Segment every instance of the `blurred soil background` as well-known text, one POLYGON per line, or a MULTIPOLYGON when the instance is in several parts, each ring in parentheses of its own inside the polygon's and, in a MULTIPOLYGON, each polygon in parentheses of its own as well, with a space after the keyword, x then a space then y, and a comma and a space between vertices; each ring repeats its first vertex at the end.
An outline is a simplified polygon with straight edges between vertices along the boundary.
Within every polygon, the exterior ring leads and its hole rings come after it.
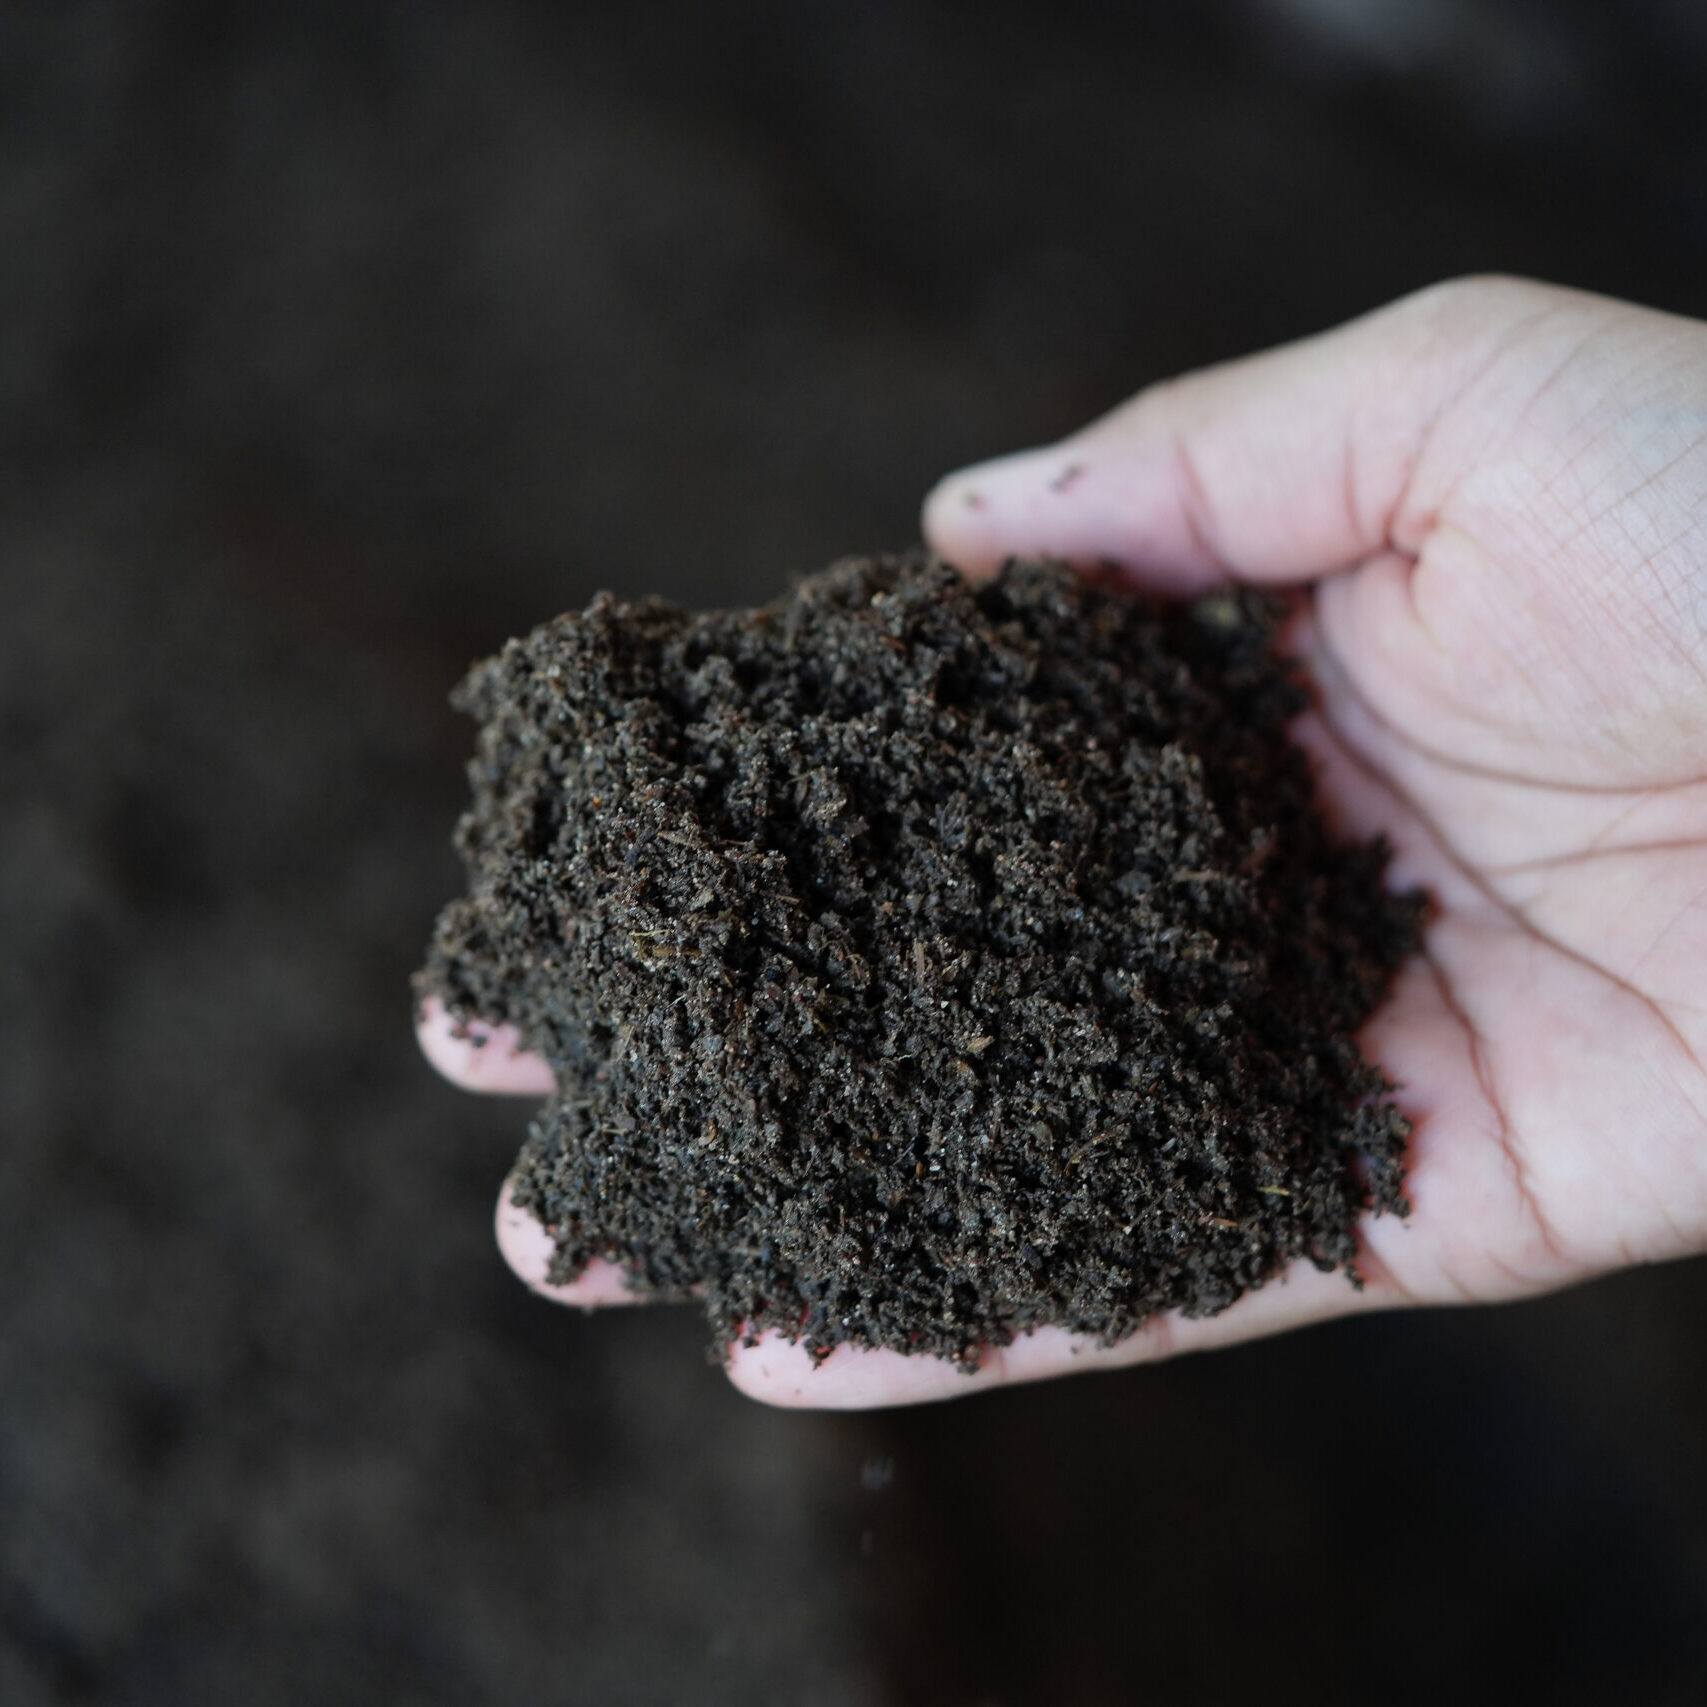
POLYGON ((527 1109, 458 1096, 415 1055, 406 980, 459 873, 448 844, 471 735, 444 697, 470 659, 599 588, 747 602, 841 553, 911 541, 920 494, 958 462, 1053 436, 1165 373, 1316 328, 1465 269, 1515 269, 1696 313, 1707 311, 1707 7, 1684 0, 1202 0, 1137 6, 1096 0, 726 0, 719 4, 0 2, 0 1703, 877 1703, 882 1704, 1697 1702, 1707 1696, 1707 1265, 1636 1273, 1523 1308, 1360 1321, 1183 1364, 865 1419, 770 1414, 727 1390, 691 1311, 572 1315, 531 1299, 498 1262, 488 1216, 527 1109))

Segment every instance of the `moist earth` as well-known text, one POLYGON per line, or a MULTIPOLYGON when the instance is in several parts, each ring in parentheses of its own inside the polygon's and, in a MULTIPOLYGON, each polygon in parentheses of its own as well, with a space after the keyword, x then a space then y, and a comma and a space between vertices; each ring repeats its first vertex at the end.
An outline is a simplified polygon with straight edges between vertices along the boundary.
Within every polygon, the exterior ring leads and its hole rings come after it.
POLYGON ((470 890, 442 913, 419 985, 460 1018, 512 1023, 555 1070, 557 1090, 533 1123, 509 1189, 556 1240, 552 1278, 568 1281, 596 1256, 620 1264, 643 1294, 700 1297, 718 1348, 774 1328, 820 1357, 843 1341, 976 1362, 980 1348, 1047 1322, 1116 1342, 1160 1309, 1215 1313, 1298 1257, 1355 1278, 1355 1221, 1366 1208, 1401 1212, 1406 1123, 1354 1035, 1417 940, 1424 901, 1384 887, 1385 848, 1334 841, 1313 804, 1310 769, 1285 730, 1306 696, 1273 647, 1280 606, 1236 591, 1168 607, 1046 564, 1014 563, 979 585, 918 554, 841 562, 762 610, 706 613, 602 595, 475 666, 454 698, 479 724, 472 807, 457 830, 470 890))

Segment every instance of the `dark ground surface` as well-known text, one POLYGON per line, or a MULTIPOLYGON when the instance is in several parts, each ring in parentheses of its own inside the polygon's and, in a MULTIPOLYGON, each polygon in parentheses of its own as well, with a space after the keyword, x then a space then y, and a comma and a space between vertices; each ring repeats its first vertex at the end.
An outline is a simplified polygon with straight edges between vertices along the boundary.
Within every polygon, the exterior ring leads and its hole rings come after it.
POLYGON ((408 972, 458 873, 448 844, 469 733, 444 700, 469 659, 598 588, 745 602, 841 552, 907 542, 922 488, 957 460, 1053 435, 1159 373, 1319 326, 1440 275, 1494 265, 1707 310, 1707 29, 1693 6, 1488 6, 1290 0, 1137 8, 1109 4, 597 6, 356 5, 9 4, 0 10, 0 1594, 0 1702, 576 1703, 1697 1702, 1707 1691, 1707 1267, 1681 1264, 1511 1310, 1360 1321, 1172 1366, 869 1419, 768 1414, 725 1389, 691 1311, 577 1317, 530 1299, 498 1264, 487 1220, 524 1113, 458 1096, 427 1073, 408 1038, 408 972))

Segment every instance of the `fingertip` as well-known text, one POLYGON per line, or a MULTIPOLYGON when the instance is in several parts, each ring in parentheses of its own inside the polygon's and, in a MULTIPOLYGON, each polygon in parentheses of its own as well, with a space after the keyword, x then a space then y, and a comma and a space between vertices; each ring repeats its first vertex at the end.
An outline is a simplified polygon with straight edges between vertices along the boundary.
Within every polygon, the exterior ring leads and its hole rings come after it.
POLYGON ((596 1257, 572 1282, 554 1282, 549 1277, 557 1243, 546 1227, 528 1210, 513 1203, 508 1182, 500 1194, 495 1220, 495 1231, 500 1250, 511 1270, 535 1293, 553 1302, 587 1308, 637 1303, 639 1299, 627 1283, 626 1273, 620 1266, 596 1257))
POLYGON ((495 1217, 495 1232, 500 1251, 513 1272, 531 1288, 545 1282, 556 1244, 548 1231, 532 1213, 514 1202, 507 1182, 500 1194, 495 1217))
POLYGON ((979 579, 994 571, 1002 559, 1000 549, 991 542, 989 522, 985 512, 989 502, 977 477, 979 472, 975 468, 947 476, 925 498, 921 516, 921 532, 927 544, 938 556, 955 565, 970 578, 979 579))
POLYGON ((1077 479, 1071 456, 1058 447, 1017 453, 977 464, 946 476, 927 496, 920 521, 925 539, 936 553, 975 579, 993 572, 1006 558, 1049 548, 1037 542, 1048 533, 1033 512, 1039 495, 1048 495, 1054 486, 1057 497, 1071 490, 1077 479))
POLYGON ((1228 580, 1227 570, 1204 540, 1179 522, 1173 486, 1176 475, 1166 458, 1127 444, 1108 428, 1098 427, 1058 444, 989 461, 947 476, 927 497, 922 516, 923 534, 933 550, 976 580, 1012 557, 1059 560, 1083 569, 1114 568, 1153 592, 1174 596, 1194 595, 1228 580))
POLYGON ((768 1330, 751 1345, 735 1342, 730 1349, 725 1372, 733 1385, 746 1396, 775 1407, 795 1409, 856 1410, 930 1402, 960 1395, 986 1383, 977 1372, 968 1375, 957 1365, 936 1357, 906 1355, 891 1349, 841 1345, 817 1362, 803 1344, 768 1330))
POLYGON ((466 1090, 501 1095, 542 1096, 551 1094, 556 1087, 552 1069, 543 1058, 523 1048, 516 1029, 508 1025, 489 1026, 477 1021, 459 1022, 437 997, 427 997, 421 1005, 416 1027, 417 1040, 426 1059, 448 1080, 466 1090))
POLYGON ((734 1386, 749 1397, 780 1408, 852 1410, 905 1406, 956 1399, 998 1386, 1015 1385, 1151 1359, 1168 1353, 1164 1336, 1148 1329, 1109 1348, 1089 1336, 1044 1326, 1018 1336, 1008 1344, 984 1347, 974 1368, 931 1355, 907 1354, 888 1348, 841 1345, 817 1362, 803 1345, 770 1330, 751 1344, 733 1343, 725 1370, 734 1386))

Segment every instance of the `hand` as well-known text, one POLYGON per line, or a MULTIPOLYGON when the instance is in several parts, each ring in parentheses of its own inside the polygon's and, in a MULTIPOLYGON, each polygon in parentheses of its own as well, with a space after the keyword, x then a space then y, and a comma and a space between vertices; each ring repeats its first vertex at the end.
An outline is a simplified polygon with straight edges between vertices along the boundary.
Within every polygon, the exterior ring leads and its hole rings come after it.
MULTIPOLYGON (((780 1403, 847 1407, 952 1397, 986 1385, 1143 1361, 1365 1309, 1522 1297, 1620 1266, 1707 1249, 1707 325, 1509 279, 1438 286, 1324 336, 1154 388, 1064 443, 951 476, 929 498, 924 527, 935 549, 973 574, 1018 554, 1117 564, 1147 588, 1185 594, 1230 580, 1309 590, 1289 638, 1314 677, 1318 703, 1296 729, 1317 764, 1322 803, 1346 836, 1385 834, 1397 851, 1391 881, 1427 886, 1438 904, 1425 944, 1363 1036, 1413 1122, 1408 1219, 1370 1218, 1360 1227, 1360 1291, 1303 1263, 1213 1318, 1159 1317, 1111 1349, 1046 1329, 991 1351, 975 1376, 934 1360, 841 1347, 817 1370, 800 1348, 772 1337, 732 1353, 731 1376, 748 1393, 780 1403)), ((597 1268, 568 1288, 541 1285, 550 1241, 511 1209, 499 1235, 522 1277, 571 1303, 620 1297, 620 1276, 597 1268)), ((460 1081, 539 1090, 548 1080, 530 1057, 451 1058, 441 1036, 439 1058, 460 1081)))

